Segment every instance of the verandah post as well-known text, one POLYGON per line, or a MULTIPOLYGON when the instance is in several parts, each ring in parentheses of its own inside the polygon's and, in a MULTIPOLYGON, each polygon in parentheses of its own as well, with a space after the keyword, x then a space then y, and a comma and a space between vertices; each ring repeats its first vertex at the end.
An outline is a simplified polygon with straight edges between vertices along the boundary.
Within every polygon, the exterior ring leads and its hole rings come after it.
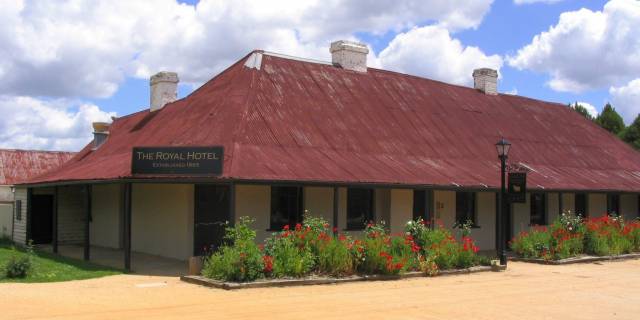
POLYGON ((54 189, 54 193, 52 209, 52 249, 53 253, 58 253, 58 207, 59 191, 59 187, 55 185, 54 189))
POLYGON ((123 220, 123 239, 124 261, 124 268, 127 272, 131 270, 131 209, 132 187, 131 183, 125 183, 123 190, 123 201, 124 199, 123 207, 123 211, 124 215, 123 220))
POLYGON ((89 262, 90 258, 90 226, 92 215, 91 216, 92 205, 91 201, 92 195, 92 185, 85 185, 85 199, 84 203, 85 207, 84 209, 85 213, 84 238, 84 260, 89 262))
POLYGON ((334 185, 333 190, 333 229, 336 230, 338 229, 339 212, 339 187, 334 185))

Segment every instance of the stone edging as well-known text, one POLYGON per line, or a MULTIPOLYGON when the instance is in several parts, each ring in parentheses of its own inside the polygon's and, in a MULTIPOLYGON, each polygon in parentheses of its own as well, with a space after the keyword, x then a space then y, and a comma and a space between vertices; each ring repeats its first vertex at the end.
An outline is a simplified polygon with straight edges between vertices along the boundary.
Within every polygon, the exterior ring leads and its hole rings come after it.
POLYGON ((634 259, 640 258, 640 253, 630 253, 632 254, 627 254, 612 256, 587 256, 587 255, 559 260, 548 260, 533 258, 509 257, 510 261, 533 263, 551 265, 562 265, 578 263, 588 263, 602 261, 604 261, 634 259))
MULTIPOLYGON (((210 279, 202 276, 181 276, 180 278, 182 281, 203 286, 228 290, 254 288, 302 286, 307 285, 334 284, 362 281, 382 281, 421 277, 427 277, 423 272, 409 272, 401 275, 367 275, 359 276, 357 275, 341 278, 310 277, 297 279, 278 279, 260 280, 252 282, 228 282, 210 279)), ((440 271, 436 276, 456 275, 457 274, 467 274, 494 270, 491 266, 477 266, 465 269, 449 270, 440 271)))

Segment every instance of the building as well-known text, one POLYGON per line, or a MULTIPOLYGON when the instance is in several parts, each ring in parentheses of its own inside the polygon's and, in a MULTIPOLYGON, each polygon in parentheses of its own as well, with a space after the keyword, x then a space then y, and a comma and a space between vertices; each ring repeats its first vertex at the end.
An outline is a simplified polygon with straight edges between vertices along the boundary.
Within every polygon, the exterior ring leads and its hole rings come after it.
MULTIPOLYGON (((489 69, 475 69, 473 89, 366 66, 367 46, 341 40, 331 45, 332 62, 312 61, 259 50, 253 51, 183 99, 176 100, 177 74, 165 71, 151 77, 151 108, 115 119, 112 124, 94 123, 95 139, 63 167, 30 180, 15 192, 29 204, 37 193, 56 195, 53 207, 54 251, 58 243, 84 244, 87 260, 91 245, 124 250, 125 267, 130 267, 131 251, 182 259, 201 254, 203 246, 218 243, 222 233, 222 222, 252 215, 260 240, 286 224, 300 221, 303 209, 327 219, 340 229, 357 233, 367 220, 385 220, 393 233, 402 231, 405 222, 418 215, 450 227, 458 220, 474 220, 473 235, 481 249, 495 249, 496 193, 500 186, 499 163, 494 145, 502 136, 512 142, 509 164, 528 170, 528 193, 525 203, 513 204, 506 216, 511 236, 536 224, 548 224, 565 209, 595 217, 613 211, 632 219, 638 215, 640 184, 640 153, 566 106, 497 92, 497 71, 489 69)), ((18 242, 35 236, 36 206, 23 206, 23 219, 14 223, 27 233, 15 237, 18 242)))
MULTIPOLYGON (((75 154, 68 152, 59 152, 5 149, 0 149, 0 238, 13 238, 14 224, 14 212, 22 207, 22 201, 15 201, 14 195, 15 191, 15 184, 26 181, 28 178, 40 175, 46 172, 58 167, 71 158, 75 154)), ((23 234, 25 230, 17 229, 17 233, 23 234)), ((40 204, 40 199, 36 199, 36 205, 40 204)), ((42 201, 51 201, 46 199, 42 199, 42 201)))

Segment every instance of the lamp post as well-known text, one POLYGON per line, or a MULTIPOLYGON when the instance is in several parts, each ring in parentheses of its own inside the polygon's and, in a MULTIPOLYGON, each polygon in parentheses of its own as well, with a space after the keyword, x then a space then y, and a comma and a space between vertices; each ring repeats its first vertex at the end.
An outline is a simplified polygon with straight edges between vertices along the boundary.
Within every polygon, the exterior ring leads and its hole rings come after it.
POLYGON ((505 239, 504 239, 506 231, 504 223, 505 220, 503 216, 506 195, 505 184, 505 180, 506 162, 511 144, 503 138, 495 144, 497 150, 498 156, 501 162, 501 190, 499 194, 497 222, 496 223, 497 251, 500 260, 500 264, 505 266, 507 265, 507 261, 505 249, 505 239))

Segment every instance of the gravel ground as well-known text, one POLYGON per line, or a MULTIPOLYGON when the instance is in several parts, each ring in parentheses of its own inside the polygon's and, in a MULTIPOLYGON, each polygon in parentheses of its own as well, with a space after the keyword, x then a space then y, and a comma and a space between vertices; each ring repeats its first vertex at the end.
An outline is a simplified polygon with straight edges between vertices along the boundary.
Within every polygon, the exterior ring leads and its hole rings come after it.
POLYGON ((175 277, 132 275, 119 275, 96 279, 56 283, 32 284, 0 284, 0 319, 130 319, 139 318, 162 319, 370 319, 636 319, 640 316, 640 259, 626 261, 553 266, 512 262, 506 272, 490 272, 442 277, 283 288, 248 289, 233 291, 206 288, 182 282, 175 277))

